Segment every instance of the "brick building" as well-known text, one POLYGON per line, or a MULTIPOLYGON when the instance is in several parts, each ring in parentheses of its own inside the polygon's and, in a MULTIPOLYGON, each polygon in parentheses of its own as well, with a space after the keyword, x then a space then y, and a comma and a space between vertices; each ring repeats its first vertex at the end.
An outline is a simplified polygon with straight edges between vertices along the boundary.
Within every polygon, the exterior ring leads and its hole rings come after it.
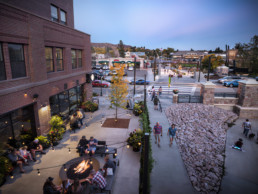
POLYGON ((32 130, 34 136, 46 133, 49 129, 49 122, 51 115, 58 114, 66 117, 73 112, 84 98, 91 98, 92 89, 90 83, 91 59, 91 50, 90 35, 84 33, 74 29, 73 0, 42 0, 38 1, 34 0, 0 0, 0 141, 2 145, 6 142, 8 138, 19 138, 21 129, 25 129, 32 130))

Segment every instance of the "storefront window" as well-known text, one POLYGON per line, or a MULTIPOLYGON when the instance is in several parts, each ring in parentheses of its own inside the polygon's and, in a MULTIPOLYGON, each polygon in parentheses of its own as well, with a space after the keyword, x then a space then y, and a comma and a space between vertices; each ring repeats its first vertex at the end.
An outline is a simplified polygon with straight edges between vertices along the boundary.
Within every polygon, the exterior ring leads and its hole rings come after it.
POLYGON ((59 100, 60 112, 62 116, 67 117, 69 114, 69 103, 68 92, 66 91, 64 92, 59 94, 58 97, 59 95, 59 100))
POLYGON ((59 108, 59 100, 58 95, 53 95, 55 96, 51 96, 49 99, 50 106, 51 110, 51 115, 58 115, 60 111, 59 108))
POLYGON ((73 88, 69 90, 69 94, 70 106, 70 112, 74 112, 76 110, 77 106, 77 93, 76 88, 73 88))

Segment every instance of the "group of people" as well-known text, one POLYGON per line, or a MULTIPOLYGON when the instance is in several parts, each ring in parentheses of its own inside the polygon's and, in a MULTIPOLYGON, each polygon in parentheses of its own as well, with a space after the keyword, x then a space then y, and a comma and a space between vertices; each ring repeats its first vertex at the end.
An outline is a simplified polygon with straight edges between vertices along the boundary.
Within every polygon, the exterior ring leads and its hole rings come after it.
MULTIPOLYGON (((155 126, 153 128, 153 133, 155 137, 155 144, 159 143, 158 144, 159 148, 160 146, 160 136, 162 136, 163 132, 162 127, 159 123, 158 121, 155 126)), ((177 130, 175 127, 175 124, 172 124, 171 127, 168 128, 167 134, 169 137, 170 142, 169 146, 171 147, 173 144, 173 140, 174 140, 176 136, 177 130)))
POLYGON ((83 126, 83 121, 82 121, 84 117, 83 114, 83 112, 79 109, 77 109, 75 113, 71 116, 70 121, 70 127, 74 132, 74 134, 76 129, 80 129, 81 126, 83 126))
POLYGON ((71 180, 69 179, 62 181, 62 184, 58 186, 53 183, 54 178, 50 177, 46 180, 44 184, 43 189, 44 194, 81 194, 86 188, 88 186, 91 192, 103 190, 107 186, 107 182, 105 177, 109 175, 108 172, 109 169, 112 169, 112 176, 116 169, 116 163, 115 165, 114 161, 110 160, 109 155, 106 155, 104 161, 105 159, 105 163, 102 170, 101 168, 99 171, 91 170, 90 174, 87 178, 79 180, 78 178, 71 180), (87 182, 90 184, 83 184, 87 182))
POLYGON ((81 157, 84 153, 88 154, 92 154, 91 155, 95 154, 98 142, 97 138, 96 140, 92 135, 88 141, 86 138, 86 136, 82 136, 82 137, 79 142, 77 146, 77 149, 81 157))
POLYGON ((12 163, 13 166, 19 166, 21 174, 22 173, 26 172, 25 171, 23 167, 24 163, 25 165, 29 165, 28 160, 36 162, 36 152, 40 152, 41 154, 45 154, 45 153, 41 144, 39 144, 39 140, 37 139, 36 139, 28 146, 23 146, 18 150, 14 148, 10 149, 10 150, 7 156, 12 163))

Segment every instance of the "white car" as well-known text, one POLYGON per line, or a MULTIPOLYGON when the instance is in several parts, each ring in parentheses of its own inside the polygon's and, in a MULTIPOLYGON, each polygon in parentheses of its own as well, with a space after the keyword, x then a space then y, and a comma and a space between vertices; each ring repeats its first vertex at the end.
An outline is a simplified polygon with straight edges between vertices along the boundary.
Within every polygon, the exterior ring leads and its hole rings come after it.
POLYGON ((133 66, 129 66, 128 70, 131 71, 135 70, 134 69, 133 66))

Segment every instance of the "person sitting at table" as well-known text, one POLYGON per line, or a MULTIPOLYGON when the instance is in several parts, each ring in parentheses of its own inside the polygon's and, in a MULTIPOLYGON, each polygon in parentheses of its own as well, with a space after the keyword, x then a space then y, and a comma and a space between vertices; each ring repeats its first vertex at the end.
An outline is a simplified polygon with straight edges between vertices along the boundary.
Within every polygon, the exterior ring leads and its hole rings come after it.
POLYGON ((103 167, 104 173, 104 177, 108 175, 109 175, 107 171, 108 168, 111 168, 112 170, 112 174, 114 174, 116 169, 116 165, 115 165, 114 161, 110 160, 110 159, 109 155, 106 155, 104 159, 105 161, 105 163, 103 167))
POLYGON ((24 171, 22 163, 23 163, 23 159, 22 156, 19 155, 16 149, 11 149, 9 154, 7 156, 10 160, 11 161, 13 166, 14 166, 18 165, 20 169, 20 173, 24 173, 26 171, 24 171))
POLYGON ((27 160, 30 159, 32 161, 33 160, 30 152, 28 151, 27 150, 27 146, 24 146, 20 148, 19 151, 20 154, 23 158, 26 164, 28 164, 27 160))
POLYGON ((72 194, 81 194, 83 192, 84 188, 84 185, 83 187, 81 183, 82 179, 81 181, 77 178, 75 178, 73 182, 68 188, 67 193, 72 194))
POLYGON ((106 180, 99 171, 97 173, 94 169, 92 170, 91 171, 89 176, 86 180, 90 183, 90 191, 92 192, 98 190, 104 189, 105 188, 107 184, 106 180))
POLYGON ((95 138, 91 136, 87 146, 88 146, 87 151, 86 149, 85 153, 91 152, 89 153, 94 154, 96 150, 97 143, 98 143, 97 139, 95 139, 95 138))
POLYGON ((44 184, 43 189, 43 193, 46 194, 60 194, 60 191, 61 189, 53 183, 53 179, 55 178, 49 177, 48 177, 44 184))
POLYGON ((87 148, 88 140, 86 140, 86 136, 82 136, 82 137, 79 142, 77 148, 80 155, 81 157, 87 148))
POLYGON ((36 161, 36 153, 37 151, 41 153, 42 154, 47 154, 43 151, 43 147, 40 143, 39 145, 39 141, 40 140, 36 139, 30 144, 29 148, 30 146, 30 150, 34 161, 36 161))

